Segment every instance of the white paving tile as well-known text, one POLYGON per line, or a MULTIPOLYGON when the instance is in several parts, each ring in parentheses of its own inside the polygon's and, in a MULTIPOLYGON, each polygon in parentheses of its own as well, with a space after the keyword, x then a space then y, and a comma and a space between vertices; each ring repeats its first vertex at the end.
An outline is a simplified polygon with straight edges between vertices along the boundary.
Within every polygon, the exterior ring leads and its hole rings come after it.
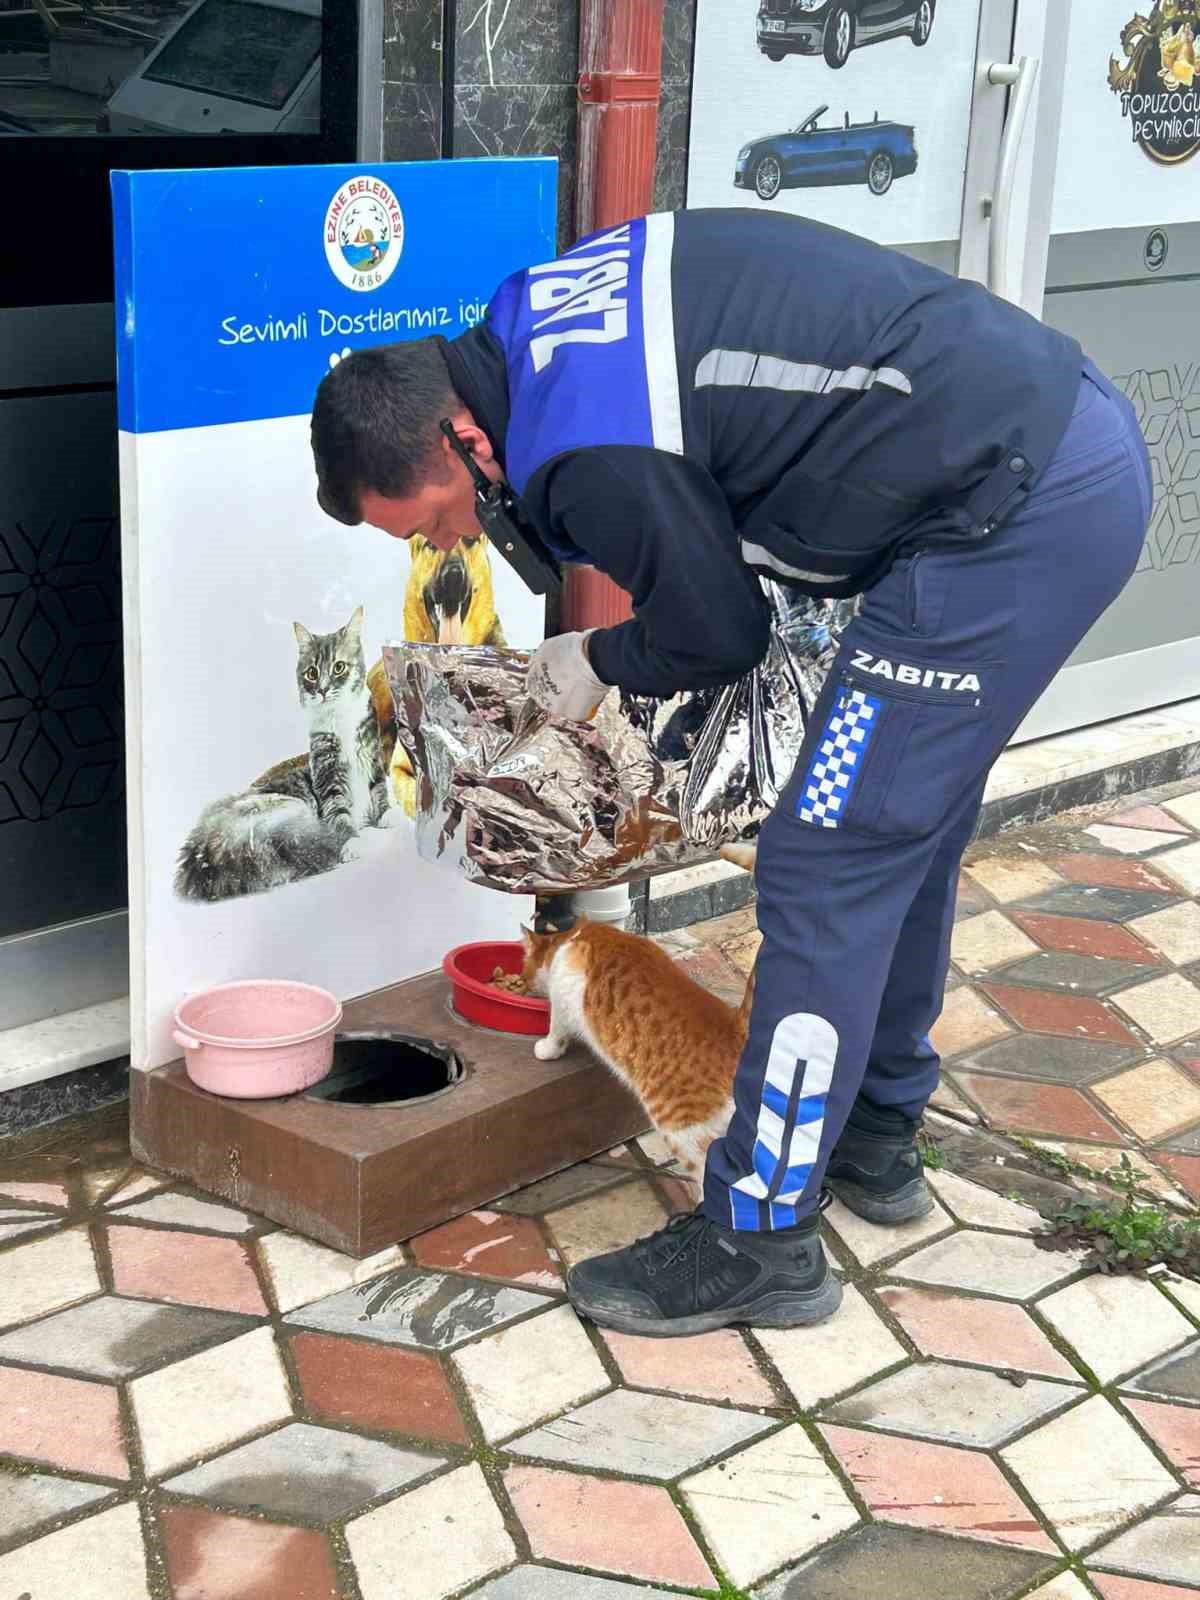
POLYGON ((1186 1342, 1195 1332, 1189 1321, 1164 1298, 1151 1282, 1128 1276, 1094 1274, 1040 1301, 1038 1311, 1077 1352, 1102 1383, 1108 1383, 1186 1342))
POLYGON ((884 1378, 829 1408, 824 1414, 841 1424, 864 1424, 948 1444, 993 1448, 1038 1418, 1071 1403, 1081 1393, 1079 1387, 1029 1377, 1018 1386, 994 1370, 933 1362, 909 1367, 884 1378))
POLYGON ((1200 1031, 1200 990, 1180 973, 1171 973, 1113 995, 1112 1002, 1125 1013, 1158 1044, 1170 1044, 1200 1031))
POLYGON ((150 1600, 145 1551, 137 1505, 127 1502, 0 1556, 0 1595, 12 1600, 150 1600))
POLYGON ((242 1438, 291 1417, 291 1398, 271 1327, 263 1327, 131 1382, 129 1390, 148 1476, 156 1477, 195 1458, 225 1449, 242 1438))
POLYGON ((347 1524, 346 1535, 363 1600, 442 1600, 515 1561, 517 1553, 478 1464, 470 1464, 410 1492, 347 1524))
POLYGON ((403 1250, 396 1244, 364 1259, 357 1260, 282 1230, 258 1240, 257 1247, 280 1311, 285 1313, 367 1281, 404 1263, 403 1250))
POLYGON ((1086 834, 1094 838, 1104 847, 1128 855, 1138 855, 1180 841, 1177 833, 1097 823, 1084 830, 1086 834))
POLYGON ((1176 964, 1180 965, 1200 959, 1200 908, 1194 901, 1183 901, 1177 904, 1132 920, 1126 924, 1128 928, 1176 964))
POLYGON ((1172 799, 1161 802, 1163 808, 1188 825, 1200 831, 1200 789, 1194 792, 1178 796, 1172 799))
POLYGON ((1193 842, 1165 852, 1155 857, 1153 865, 1172 879, 1189 894, 1200 894, 1200 842, 1193 842))
POLYGON ((561 1306, 457 1351, 452 1360, 468 1390, 486 1438, 491 1441, 504 1438, 611 1387, 611 1380, 571 1306, 561 1306))
POLYGON ((978 915, 965 918, 956 924, 952 936, 952 959, 964 973, 978 974, 1037 953, 1039 947, 1000 911, 988 911, 978 915))
POLYGON ((849 1389, 907 1357, 907 1352, 855 1287, 847 1286, 837 1315, 816 1327, 784 1330, 755 1329, 755 1335, 802 1409, 810 1408, 849 1389))
POLYGON ((917 1221, 899 1225, 883 1226, 865 1221, 835 1199, 824 1215, 824 1221, 862 1266, 871 1266, 919 1246, 950 1231, 953 1225, 952 1220, 935 1200, 932 1211, 917 1221))
POLYGON ((75 1227, 23 1245, 5 1253, 0 1264, 0 1327, 6 1327, 45 1315, 98 1292, 101 1286, 87 1229, 75 1227))
POLYGON ((1090 1556, 1090 1564, 1102 1568, 1108 1568, 1168 1584, 1200 1585, 1200 1495, 1185 1495, 1161 1509, 1157 1514, 1123 1534, 1090 1556))
POLYGON ((1028 1235, 1035 1226, 1041 1226, 1042 1219, 1033 1208, 1010 1200, 985 1187, 944 1169, 926 1171, 927 1181, 952 1214, 965 1224, 975 1227, 1000 1229, 1028 1235))
POLYGON ((1001 1456, 1049 1520, 1068 1549, 1078 1551, 1151 1506, 1177 1487, 1176 1482, 1104 1396, 1095 1396, 1001 1451, 1001 1456))
POLYGON ((669 1396, 617 1389, 505 1445, 511 1454, 669 1481, 773 1429, 774 1419, 733 1408, 702 1404, 669 1396))
POLYGON ((242 1211, 222 1204, 172 1192, 116 1207, 112 1214, 115 1220, 128 1218, 227 1234, 242 1234, 253 1228, 259 1220, 242 1211))
POLYGON ((1027 1600, 1093 1600, 1092 1594, 1073 1572, 1064 1572, 1027 1595, 1027 1600))
POLYGON ((735 1585, 744 1586, 859 1523, 859 1514, 820 1453, 801 1427, 792 1425, 721 1463, 683 1481, 681 1491, 722 1568, 735 1585))
POLYGON ((961 1289, 1022 1301, 1074 1273, 1079 1268, 1079 1252, 1052 1252, 1040 1250, 1030 1239, 963 1230, 935 1243, 891 1267, 890 1274, 909 1281, 961 1289))

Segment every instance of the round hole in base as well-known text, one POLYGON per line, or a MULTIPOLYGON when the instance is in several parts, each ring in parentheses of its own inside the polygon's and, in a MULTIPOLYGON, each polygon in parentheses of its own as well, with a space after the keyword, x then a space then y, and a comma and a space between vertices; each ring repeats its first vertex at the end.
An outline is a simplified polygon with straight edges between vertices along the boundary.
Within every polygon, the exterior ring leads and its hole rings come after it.
POLYGON ((306 1097, 349 1107, 404 1109, 431 1101, 455 1088, 465 1077, 464 1065, 452 1048, 433 1041, 396 1032, 383 1030, 339 1033, 335 1038, 332 1068, 328 1075, 306 1093, 306 1097))

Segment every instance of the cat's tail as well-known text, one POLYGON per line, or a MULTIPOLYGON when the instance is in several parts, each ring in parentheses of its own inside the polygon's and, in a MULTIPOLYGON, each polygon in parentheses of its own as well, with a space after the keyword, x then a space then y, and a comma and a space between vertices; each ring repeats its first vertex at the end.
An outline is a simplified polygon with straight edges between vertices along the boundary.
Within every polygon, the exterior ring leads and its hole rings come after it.
POLYGON ((180 850, 175 877, 176 893, 186 899, 217 901, 262 891, 326 871, 339 864, 341 844, 333 832, 302 799, 290 796, 254 791, 216 801, 207 807, 180 850))
POLYGON ((757 844, 751 843, 732 843, 721 846, 719 853, 722 858, 747 871, 753 872, 755 867, 757 852, 757 844))

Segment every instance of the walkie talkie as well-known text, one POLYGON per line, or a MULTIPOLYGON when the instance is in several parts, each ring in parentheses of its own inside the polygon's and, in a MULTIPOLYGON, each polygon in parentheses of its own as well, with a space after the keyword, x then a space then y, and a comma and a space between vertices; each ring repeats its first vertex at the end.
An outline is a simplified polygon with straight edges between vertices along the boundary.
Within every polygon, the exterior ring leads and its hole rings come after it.
POLYGON ((439 426, 455 453, 470 473, 475 489, 476 517, 494 547, 516 572, 528 589, 535 595, 558 594, 563 586, 559 565, 521 512, 519 501, 507 483, 489 481, 448 419, 441 419, 439 426))

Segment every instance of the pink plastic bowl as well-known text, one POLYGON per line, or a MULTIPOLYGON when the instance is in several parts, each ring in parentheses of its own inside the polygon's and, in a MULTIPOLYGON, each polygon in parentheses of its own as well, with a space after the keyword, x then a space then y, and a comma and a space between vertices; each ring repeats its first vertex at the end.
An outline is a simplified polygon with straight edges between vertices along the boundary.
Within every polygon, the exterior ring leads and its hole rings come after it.
POLYGON ((326 1076, 332 1063, 335 1034, 342 1017, 342 1006, 335 996, 315 986, 284 980, 255 980, 221 984, 187 997, 175 1010, 174 1040, 184 1052, 187 1074, 197 1085, 218 1095, 240 1098, 272 1098, 298 1093, 326 1076))

